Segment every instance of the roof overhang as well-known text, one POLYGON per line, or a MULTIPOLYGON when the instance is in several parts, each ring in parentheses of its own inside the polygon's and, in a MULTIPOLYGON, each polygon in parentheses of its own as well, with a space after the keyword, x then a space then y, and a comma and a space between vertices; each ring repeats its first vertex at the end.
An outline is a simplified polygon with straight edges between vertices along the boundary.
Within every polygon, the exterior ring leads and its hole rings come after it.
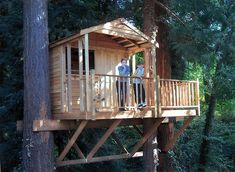
POLYGON ((119 18, 119 19, 109 22, 95 26, 89 28, 83 29, 78 33, 72 35, 57 41, 50 43, 50 48, 51 48, 74 41, 80 37, 81 37, 86 34, 92 33, 96 33, 103 34, 108 36, 115 41, 120 44, 127 42, 128 44, 124 45, 129 49, 133 49, 134 47, 133 46, 140 48, 142 47, 146 47, 147 44, 153 46, 158 47, 158 43, 153 40, 123 18, 119 18))

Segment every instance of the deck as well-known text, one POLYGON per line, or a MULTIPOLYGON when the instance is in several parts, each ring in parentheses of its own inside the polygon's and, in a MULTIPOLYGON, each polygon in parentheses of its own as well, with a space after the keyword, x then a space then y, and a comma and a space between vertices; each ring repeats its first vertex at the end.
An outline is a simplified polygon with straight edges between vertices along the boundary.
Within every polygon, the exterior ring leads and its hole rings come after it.
MULTIPOLYGON (((72 120, 74 119, 91 120, 116 119, 149 118, 174 117, 191 116, 199 115, 200 110, 199 97, 199 85, 198 81, 188 81, 167 79, 151 78, 143 77, 140 85, 144 87, 145 97, 145 107, 138 108, 138 104, 142 103, 144 102, 137 102, 142 94, 142 88, 138 94, 138 90, 133 83, 136 78, 131 76, 125 78, 127 84, 122 86, 123 82, 120 82, 120 76, 116 75, 98 74, 91 73, 87 81, 84 75, 81 79, 78 74, 72 74, 70 78, 66 76, 66 81, 64 84, 64 90, 62 96, 63 105, 62 108, 62 112, 53 113, 54 119, 72 120), (121 86, 124 90, 120 91, 121 86), (123 99, 123 101, 121 97, 127 97, 123 99), (136 96, 134 92, 136 89, 136 96)), ((140 99, 143 100, 143 97, 140 99)))

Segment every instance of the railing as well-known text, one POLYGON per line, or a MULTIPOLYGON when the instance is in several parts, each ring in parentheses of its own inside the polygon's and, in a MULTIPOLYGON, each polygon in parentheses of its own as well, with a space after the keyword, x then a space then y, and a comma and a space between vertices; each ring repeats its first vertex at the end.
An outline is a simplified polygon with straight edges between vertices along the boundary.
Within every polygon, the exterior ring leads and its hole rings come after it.
POLYGON ((121 110, 132 110, 137 108, 141 108, 142 106, 149 107, 154 106, 153 96, 152 95, 149 91, 151 89, 145 89, 151 87, 153 84, 153 79, 149 78, 143 78, 140 80, 139 78, 135 77, 128 76, 122 77, 118 75, 112 75, 96 74, 96 86, 95 84, 97 100, 96 102, 99 107, 99 109, 113 109, 118 108, 121 110), (136 79, 137 80, 142 82, 136 83, 135 83, 136 79))
POLYGON ((195 107, 195 108, 199 106, 199 96, 198 85, 198 81, 185 81, 177 80, 165 79, 161 79, 160 82, 161 107, 164 108, 190 108, 195 107))
POLYGON ((185 81, 166 79, 160 79, 160 84, 156 83, 159 87, 154 87, 154 82, 153 78, 149 78, 143 77, 139 85, 133 83, 138 78, 136 77, 128 76, 124 77, 117 75, 97 74, 91 73, 89 76, 89 80, 87 83, 84 75, 80 78, 78 74, 71 74, 71 88, 68 87, 68 79, 66 79, 64 92, 65 100, 64 110, 68 112, 75 110, 78 110, 82 112, 92 112, 94 115, 96 112, 111 111, 136 110, 143 107, 150 108, 154 109, 157 104, 157 98, 160 98, 159 103, 162 109, 199 108, 199 98, 198 81, 185 81), (155 97, 155 93, 159 95, 159 97, 155 97), (154 91, 157 88, 159 90, 154 91))

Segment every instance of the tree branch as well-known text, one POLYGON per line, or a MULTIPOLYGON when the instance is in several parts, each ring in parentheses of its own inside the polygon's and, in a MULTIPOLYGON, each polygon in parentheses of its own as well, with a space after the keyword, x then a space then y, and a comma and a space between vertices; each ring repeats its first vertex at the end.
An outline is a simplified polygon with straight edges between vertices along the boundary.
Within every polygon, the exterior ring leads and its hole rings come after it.
POLYGON ((157 0, 154 0, 155 3, 167 11, 167 13, 177 19, 182 25, 186 26, 186 24, 178 17, 176 13, 175 13, 166 6, 157 0))

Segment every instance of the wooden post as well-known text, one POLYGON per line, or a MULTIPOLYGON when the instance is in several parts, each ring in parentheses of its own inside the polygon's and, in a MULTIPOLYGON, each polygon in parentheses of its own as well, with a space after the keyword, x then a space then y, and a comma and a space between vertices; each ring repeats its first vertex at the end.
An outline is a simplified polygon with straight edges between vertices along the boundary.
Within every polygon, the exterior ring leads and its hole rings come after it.
POLYGON ((72 110, 72 90, 71 75, 71 45, 69 44, 67 44, 67 74, 68 74, 67 76, 68 80, 67 78, 68 84, 68 112, 71 112, 72 110))
MULTIPOLYGON (((144 76, 149 77, 150 77, 150 64, 149 53, 149 49, 145 49, 144 52, 144 70, 145 68, 144 72, 144 76)), ((148 79, 146 79, 145 84, 145 88, 146 100, 147 106, 150 106, 150 96, 149 92, 150 88, 149 86, 150 80, 148 79)))
POLYGON ((80 90, 79 88, 80 100, 80 111, 83 112, 84 112, 84 87, 83 72, 83 53, 82 38, 79 38, 78 42, 78 46, 79 54, 78 53, 79 61, 79 84, 80 90))
POLYGON ((199 117, 200 115, 200 101, 199 88, 199 79, 197 79, 197 87, 196 92, 197 96, 196 94, 197 98, 197 102, 198 110, 197 108, 198 114, 199 117))
POLYGON ((136 54, 132 55, 132 73, 134 76, 134 74, 136 70, 136 55, 134 55, 136 54))
POLYGON ((104 98, 105 96, 104 106, 106 109, 107 105, 107 98, 108 100, 107 91, 107 85, 106 81, 107 83, 106 76, 102 77, 104 78, 104 98))
POLYGON ((95 93, 96 95, 95 90, 95 70, 91 70, 91 106, 92 116, 92 120, 95 120, 95 115, 96 103, 97 99, 96 101, 96 97, 95 93))
POLYGON ((157 99, 158 113, 158 117, 161 117, 161 105, 160 92, 161 87, 160 86, 160 78, 158 74, 157 77, 157 99))
POLYGON ((85 34, 85 70, 86 86, 86 111, 88 112, 90 108, 89 95, 90 95, 89 80, 89 45, 88 38, 88 34, 85 34))
POLYGON ((158 97, 158 81, 157 76, 156 61, 156 48, 154 45, 152 48, 151 55, 152 53, 152 57, 153 73, 154 89, 154 113, 155 111, 154 116, 157 117, 158 117, 159 113, 158 115, 158 107, 159 109, 157 101, 158 97))
POLYGON ((65 87, 66 70, 65 55, 65 48, 66 47, 62 46, 60 48, 60 61, 61 77, 61 112, 65 112, 65 87))

